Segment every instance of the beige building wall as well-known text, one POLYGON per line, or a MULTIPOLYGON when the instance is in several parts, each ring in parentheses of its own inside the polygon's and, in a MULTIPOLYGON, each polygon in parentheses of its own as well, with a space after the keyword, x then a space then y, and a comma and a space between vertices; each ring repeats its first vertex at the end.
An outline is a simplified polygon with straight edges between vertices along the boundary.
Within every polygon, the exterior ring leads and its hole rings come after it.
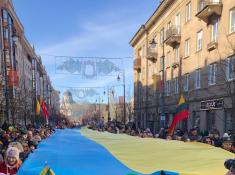
MULTIPOLYGON (((214 123, 223 133, 226 129, 224 125, 226 118, 225 109, 209 111, 201 111, 200 108, 201 101, 219 98, 223 98, 226 108, 231 108, 231 103, 226 94, 224 88, 221 88, 225 82, 226 76, 222 69, 221 60, 225 60, 230 56, 234 54, 235 42, 235 33, 230 33, 230 10, 235 8, 235 0, 214 1, 213 5, 205 7, 199 14, 199 0, 164 0, 145 24, 138 31, 130 42, 134 49, 134 54, 135 62, 138 58, 142 59, 138 69, 135 67, 134 75, 135 87, 135 111, 141 127, 152 127, 154 129, 159 126, 159 97, 152 88, 154 83, 152 77, 155 74, 162 76, 161 65, 161 58, 163 55, 163 46, 161 43, 161 31, 164 27, 164 35, 166 40, 164 43, 165 67, 165 81, 171 80, 171 92, 165 98, 166 124, 169 124, 173 117, 177 102, 179 98, 179 94, 183 94, 190 105, 190 118, 187 123, 189 129, 196 123, 192 121, 198 116, 200 116, 200 126, 202 130, 208 129, 208 114, 212 113, 216 119, 214 123), (208 64, 217 63, 216 84, 212 86, 208 86, 208 64), (179 32, 178 38, 170 37, 170 40, 178 41, 178 44, 169 45, 167 38, 167 29, 173 29, 177 23, 179 32), (212 43, 212 21, 218 18, 218 35, 216 43, 212 43), (201 69, 201 87, 198 89, 195 88, 195 70, 201 69), (189 73, 189 90, 186 92, 183 91, 183 76, 189 73), (202 30, 202 49, 197 50, 197 33, 202 30), (176 95, 174 92, 174 79, 179 77, 179 91, 176 95), (191 7, 191 14, 189 20, 186 20, 186 6, 190 3, 191 7), (217 13, 221 7, 222 11, 221 16, 209 15, 211 9, 217 13), (158 43, 154 49, 150 49, 150 42, 154 39, 158 43), (189 54, 185 55, 186 40, 189 40, 189 54), (205 21, 198 17, 203 13, 209 17, 205 21), (175 51, 179 46, 179 61, 176 60, 175 51), (179 13, 180 19, 179 21, 176 17, 179 13), (154 60, 152 59, 152 51, 154 54, 154 60), (223 121, 222 124, 219 120, 223 121), (142 51, 140 55, 140 50, 142 51)), ((213 2, 205 0, 205 2, 213 2)))
MULTIPOLYGON (((14 10, 13 4, 11 0, 0 0, 0 11, 1 9, 0 22, 1 47, 0 76, 0 101, 2 105, 2 100, 5 102, 9 97, 12 102, 8 109, 9 117, 9 121, 14 121, 13 118, 16 118, 15 121, 22 119, 22 112, 12 114, 13 108, 16 108, 13 102, 16 102, 16 94, 18 93, 23 102, 20 104, 27 106, 27 109, 22 111, 26 111, 27 117, 33 119, 33 115, 35 115, 35 111, 34 107, 36 95, 33 88, 33 77, 32 64, 33 60, 37 60, 38 66, 42 68, 40 71, 41 76, 46 75, 47 77, 47 73, 42 65, 40 58, 36 54, 34 49, 29 43, 26 38, 24 34, 24 28, 14 10), (4 77, 4 67, 7 66, 7 71, 16 69, 19 79, 19 85, 12 88, 8 88, 10 92, 6 99, 6 95, 1 93, 5 88, 5 79, 1 79, 1 77, 4 77), (6 66, 2 61, 4 57, 4 50, 7 54, 6 58, 7 62, 6 66), (13 41, 13 36, 17 36, 18 41, 13 41), (1 14, 4 9, 4 15, 1 14), (8 35, 4 35, 4 33, 8 33, 8 35), (7 31, 9 32, 2 32, 7 31)), ((0 125, 7 117, 2 113, 7 111, 5 104, 0 107, 0 125)), ((45 82, 45 87, 51 86, 51 81, 45 82)), ((35 77, 35 81, 40 82, 39 77, 35 77)), ((40 93, 41 92, 43 88, 42 87, 40 93)))

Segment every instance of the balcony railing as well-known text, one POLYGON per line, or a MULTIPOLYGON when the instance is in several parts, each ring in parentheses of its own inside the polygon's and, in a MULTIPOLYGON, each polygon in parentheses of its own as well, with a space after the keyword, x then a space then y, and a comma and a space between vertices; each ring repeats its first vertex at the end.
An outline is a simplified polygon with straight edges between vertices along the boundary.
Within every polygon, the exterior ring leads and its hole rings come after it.
POLYGON ((166 38, 165 42, 166 44, 171 46, 172 47, 173 47, 178 44, 180 44, 181 37, 180 26, 171 26, 166 32, 166 38))
POLYGON ((179 60, 175 60, 172 64, 172 67, 175 68, 179 66, 179 60))
POLYGON ((134 70, 138 71, 139 73, 141 70, 141 58, 136 58, 134 61, 134 70))
POLYGON ((218 48, 218 43, 216 39, 215 41, 211 41, 207 46, 208 51, 211 51, 217 48, 218 48))
POLYGON ((223 5, 221 0, 199 0, 198 7, 198 13, 195 15, 199 18, 207 23, 209 22, 209 18, 213 15, 221 16, 222 12, 222 9, 223 5))

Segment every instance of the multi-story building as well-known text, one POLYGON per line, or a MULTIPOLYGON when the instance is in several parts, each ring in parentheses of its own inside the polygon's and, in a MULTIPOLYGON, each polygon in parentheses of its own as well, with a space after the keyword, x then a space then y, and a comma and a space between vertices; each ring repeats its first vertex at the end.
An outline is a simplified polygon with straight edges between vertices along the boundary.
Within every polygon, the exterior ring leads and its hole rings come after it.
POLYGON ((51 93, 51 101, 52 107, 51 105, 52 114, 57 114, 58 116, 60 109, 60 91, 58 91, 52 88, 51 93))
POLYGON ((11 0, 0 0, 0 9, 1 13, 0 18, 0 37, 1 39, 0 70, 0 123, 6 120, 10 122, 18 122, 26 124, 30 122, 35 123, 36 98, 38 97, 44 100, 48 106, 54 104, 51 104, 51 91, 52 87, 51 83, 44 66, 42 64, 41 58, 36 54, 34 48, 29 43, 24 34, 24 28, 16 14, 14 10, 13 5, 11 0))
POLYGON ((135 94, 134 107, 136 120, 140 127, 146 128, 147 127, 151 128, 154 132, 164 125, 169 125, 174 115, 180 95, 184 95, 186 100, 189 105, 190 117, 178 127, 190 128, 196 125, 202 130, 211 130, 214 126, 222 133, 235 127, 235 109, 234 72, 235 68, 234 64, 235 46, 235 0, 163 0, 149 19, 138 31, 130 42, 134 49, 134 68, 135 94))

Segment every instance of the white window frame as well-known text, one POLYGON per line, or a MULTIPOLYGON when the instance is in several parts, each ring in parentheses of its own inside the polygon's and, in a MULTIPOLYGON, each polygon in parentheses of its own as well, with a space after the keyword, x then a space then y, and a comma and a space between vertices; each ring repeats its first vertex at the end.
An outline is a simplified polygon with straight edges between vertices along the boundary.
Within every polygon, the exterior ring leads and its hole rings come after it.
POLYGON ((180 53, 179 52, 180 48, 179 50, 179 46, 178 45, 175 49, 175 53, 174 51, 175 55, 175 62, 179 62, 180 53))
POLYGON ((197 69, 195 73, 195 89, 200 89, 201 87, 201 70, 199 69, 197 69))
POLYGON ((199 30, 201 31, 197 32, 197 51, 198 51, 202 50, 203 42, 203 30, 199 30))
POLYGON ((168 31, 171 27, 172 25, 170 20, 167 25, 167 29, 168 31))
POLYGON ((232 33, 235 32, 235 7, 230 10, 230 27, 229 27, 230 31, 229 32, 232 33), (233 24, 234 21, 234 24, 233 24), (233 15, 234 15, 234 16, 233 15), (233 17, 234 17, 234 18, 233 17))
POLYGON ((177 76, 174 80, 174 93, 177 94, 179 93, 179 80, 177 76))
POLYGON ((191 20, 191 1, 187 3, 185 9, 186 7, 185 12, 185 21, 186 23, 191 20))
POLYGON ((226 62, 226 75, 227 81, 230 81, 235 79, 234 70, 235 72, 234 68, 233 64, 234 66, 234 61, 235 61, 233 57, 231 57, 227 59, 226 62))
POLYGON ((169 50, 167 53, 167 62, 166 66, 170 66, 171 64, 171 52, 169 50))
POLYGON ((184 87, 183 87, 185 92, 187 92, 189 88, 189 74, 185 74, 184 77, 184 87))
POLYGON ((141 59, 143 55, 143 51, 142 48, 139 48, 138 51, 138 58, 140 58, 141 59))
POLYGON ((219 18, 215 18, 212 23, 211 28, 211 42, 217 42, 218 38, 218 32, 219 28, 218 30, 219 25, 218 27, 219 23, 219 18))
POLYGON ((186 40, 185 41, 185 57, 189 57, 190 53, 190 38, 186 40))
POLYGON ((217 68, 217 64, 213 63, 215 64, 210 64, 208 68, 208 85, 215 85, 216 83, 216 76, 217 68))
POLYGON ((177 13, 175 17, 175 25, 177 29, 178 35, 180 32, 180 25, 181 21, 180 17, 181 19, 180 13, 177 13))

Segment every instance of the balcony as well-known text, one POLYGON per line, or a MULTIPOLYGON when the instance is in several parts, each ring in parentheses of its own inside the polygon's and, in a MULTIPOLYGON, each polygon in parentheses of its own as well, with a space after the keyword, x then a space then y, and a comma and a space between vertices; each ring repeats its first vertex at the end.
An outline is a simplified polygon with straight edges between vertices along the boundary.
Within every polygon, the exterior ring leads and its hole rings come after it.
POLYGON ((210 17, 214 15, 219 16, 221 16, 222 12, 223 5, 221 0, 201 0, 198 5, 198 13, 196 15, 197 17, 207 23, 209 22, 210 17))
POLYGON ((207 46, 208 51, 211 51, 218 48, 218 42, 216 41, 211 41, 207 46))
POLYGON ((134 70, 138 71, 139 73, 141 70, 141 58, 138 58, 134 60, 134 70))
POLYGON ((179 44, 180 44, 181 37, 180 28, 179 26, 171 26, 166 32, 166 38, 165 43, 170 46, 173 47, 174 47, 179 44))
POLYGON ((157 57, 158 55, 156 51, 152 50, 150 50, 147 55, 147 59, 154 63, 157 61, 157 57))

